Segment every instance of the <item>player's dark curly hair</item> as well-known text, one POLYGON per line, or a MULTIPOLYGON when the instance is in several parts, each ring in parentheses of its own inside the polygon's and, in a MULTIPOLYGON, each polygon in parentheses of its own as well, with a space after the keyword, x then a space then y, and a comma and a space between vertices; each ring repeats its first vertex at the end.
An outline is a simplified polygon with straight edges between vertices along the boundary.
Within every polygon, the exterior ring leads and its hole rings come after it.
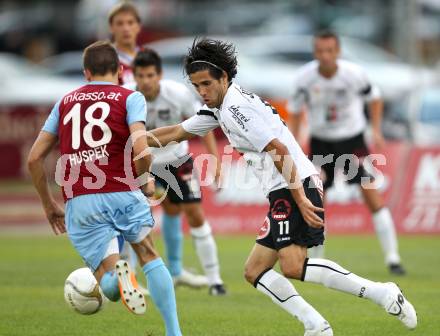
POLYGON ((236 51, 234 45, 231 43, 205 38, 196 38, 193 42, 192 46, 189 50, 187 55, 184 60, 184 64, 185 70, 188 75, 199 71, 208 70, 212 77, 218 80, 223 74, 222 69, 226 72, 230 83, 237 73, 237 64, 236 51))

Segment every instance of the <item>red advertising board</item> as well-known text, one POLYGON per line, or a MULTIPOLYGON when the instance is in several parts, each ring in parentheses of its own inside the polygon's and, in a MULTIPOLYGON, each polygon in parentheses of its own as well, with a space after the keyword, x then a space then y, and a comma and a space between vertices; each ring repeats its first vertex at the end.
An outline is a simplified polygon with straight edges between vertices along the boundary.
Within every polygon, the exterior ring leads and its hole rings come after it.
MULTIPOLYGON (((388 143, 382 154, 385 161, 374 166, 384 175, 377 175, 385 201, 392 211, 398 231, 402 233, 419 233, 440 234, 440 147, 416 147, 403 143, 388 143)), ((219 151, 227 170, 223 188, 217 191, 208 186, 203 186, 203 206, 207 217, 217 233, 257 233, 265 218, 268 204, 259 186, 259 181, 255 179, 242 158, 228 146, 222 137, 219 143, 219 151)), ((2 126, 0 133, 0 156, 4 159, 0 167, 0 179, 23 179, 28 178, 25 165, 27 154, 49 111, 46 107, 23 107, 0 107, 0 122, 2 126)), ((356 186, 351 187, 336 180, 335 186, 327 192, 326 215, 327 228, 330 233, 368 233, 373 232, 371 217, 360 196, 356 186)), ((0 191, 0 225, 33 224, 41 223, 45 221, 37 196, 32 189, 28 188, 22 193, 18 192, 0 191)), ((196 155, 207 152, 198 140, 191 142, 191 150, 198 165, 206 165, 204 157, 196 155)), ((54 152, 47 167, 54 167, 58 155, 54 152)), ((202 184, 210 184, 204 168, 202 174, 202 184)))
POLYGON ((4 179, 9 178, 22 178, 27 175, 25 163, 27 155, 33 142, 38 134, 50 110, 50 107, 14 106, 0 107, 0 123, 1 127, 0 134, 0 156, 5 159, 0 166, 0 178, 4 179))
POLYGON ((394 209, 394 215, 399 232, 412 233, 433 233, 440 234, 440 147, 430 147, 421 148, 413 146, 408 161, 405 162, 405 168, 403 176, 399 181, 399 198, 394 209))
MULTIPOLYGON (((255 180, 250 176, 251 172, 246 167, 240 156, 235 153, 229 174, 229 182, 219 191, 215 192, 209 187, 203 188, 203 205, 206 214, 216 232, 244 232, 255 233, 263 223, 268 207, 268 203, 255 180)), ((329 233, 364 233, 373 232, 373 228, 370 214, 362 200, 358 189, 355 185, 351 187, 343 183, 336 182, 336 186, 328 191, 326 207, 326 225, 329 233)), ((392 205, 394 199, 400 195, 398 178, 401 171, 401 164, 407 154, 407 146, 402 143, 389 143, 381 154, 380 162, 375 162, 377 181, 387 204, 392 205)), ((196 155, 204 151, 203 146, 199 142, 191 143, 191 151, 196 155)), ((222 141, 220 145, 220 156, 224 151, 226 142, 222 141)))
MULTIPOLYGON (((328 190, 327 194, 326 211, 326 224, 329 233, 361 233, 374 232, 371 215, 363 201, 358 187, 355 185, 350 186, 344 183, 336 183, 334 187, 328 190)), ((373 164, 377 170, 373 173, 376 179, 376 183, 387 205, 392 208, 395 198, 399 196, 399 175, 401 171, 401 165, 404 160, 408 150, 406 144, 393 142, 388 144, 382 152, 376 154, 382 154, 378 158, 385 161, 373 164)))

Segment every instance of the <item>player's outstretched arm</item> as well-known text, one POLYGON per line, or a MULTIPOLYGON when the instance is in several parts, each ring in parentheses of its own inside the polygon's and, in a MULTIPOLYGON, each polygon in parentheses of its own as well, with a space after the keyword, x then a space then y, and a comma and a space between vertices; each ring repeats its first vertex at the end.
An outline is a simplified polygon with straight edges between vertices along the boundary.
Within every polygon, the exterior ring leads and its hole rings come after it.
POLYGON ((133 152, 133 161, 135 166, 136 172, 138 176, 143 176, 145 173, 146 179, 141 187, 141 189, 148 198, 154 194, 154 179, 149 174, 152 161, 152 157, 147 142, 146 130, 144 122, 135 122, 129 125, 130 134, 132 138, 133 152))
POLYGON ((56 144, 58 139, 55 135, 45 131, 41 131, 38 137, 32 147, 28 156, 28 168, 32 178, 32 181, 38 193, 44 208, 46 215, 55 234, 63 233, 66 232, 64 220, 64 210, 58 205, 53 196, 48 185, 46 171, 45 172, 44 162, 46 157, 56 144))
POLYGON ((218 151, 217 142, 213 131, 209 131, 205 136, 201 138, 205 146, 208 153, 209 154, 213 156, 216 160, 216 164, 215 171, 211 172, 212 173, 216 183, 219 184, 220 175, 221 171, 221 163, 219 159, 219 155, 218 151))
POLYGON ((159 128, 153 130, 148 132, 148 136, 147 138, 149 146, 154 147, 158 147, 165 146, 171 142, 179 142, 193 138, 196 135, 186 131, 180 124, 176 124, 178 125, 167 126, 159 128))
POLYGON ((323 227, 324 223, 323 220, 314 212, 323 212, 324 209, 314 206, 306 196, 304 190, 300 177, 298 175, 296 166, 286 146, 277 139, 273 139, 264 149, 264 151, 268 152, 271 156, 277 169, 283 176, 287 182, 291 193, 306 222, 311 226, 317 228, 323 227))
POLYGON ((300 112, 290 113, 288 116, 287 121, 287 125, 289 129, 293 135, 297 140, 299 140, 300 132, 300 127, 304 120, 305 116, 305 115, 304 111, 298 111, 300 112))

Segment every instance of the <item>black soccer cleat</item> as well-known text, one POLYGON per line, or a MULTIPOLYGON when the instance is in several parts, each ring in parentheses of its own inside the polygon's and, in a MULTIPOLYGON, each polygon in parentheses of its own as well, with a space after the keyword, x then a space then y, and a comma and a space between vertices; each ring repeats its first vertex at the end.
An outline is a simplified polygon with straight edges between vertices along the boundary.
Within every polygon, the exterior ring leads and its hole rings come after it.
POLYGON ((224 284, 214 284, 216 285, 211 285, 209 288, 209 294, 213 296, 223 296, 227 294, 226 288, 225 288, 224 284))
POLYGON ((406 271, 402 265, 400 264, 391 264, 388 266, 391 274, 401 276, 406 275, 406 271))

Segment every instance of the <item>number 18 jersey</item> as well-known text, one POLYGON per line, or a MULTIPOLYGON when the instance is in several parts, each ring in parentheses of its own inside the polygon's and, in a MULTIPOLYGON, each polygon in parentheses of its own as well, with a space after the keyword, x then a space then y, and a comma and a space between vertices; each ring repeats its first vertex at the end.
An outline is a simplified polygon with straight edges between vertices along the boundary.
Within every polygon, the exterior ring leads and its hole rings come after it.
POLYGON ((146 116, 146 103, 142 94, 107 82, 92 82, 66 95, 55 105, 42 130, 58 136, 61 158, 57 165, 57 174, 62 186, 65 200, 81 195, 88 194, 126 191, 138 189, 133 182, 136 175, 133 165, 131 152, 129 125, 135 122, 145 122, 146 116))

